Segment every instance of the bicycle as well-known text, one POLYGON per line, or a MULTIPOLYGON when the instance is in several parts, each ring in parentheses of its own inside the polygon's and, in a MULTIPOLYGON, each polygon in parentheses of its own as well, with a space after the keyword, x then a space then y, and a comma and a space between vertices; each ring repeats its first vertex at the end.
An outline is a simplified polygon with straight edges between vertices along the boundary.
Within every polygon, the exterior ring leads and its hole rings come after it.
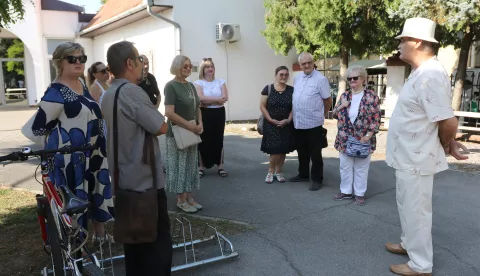
MULTIPOLYGON (((104 274, 99 261, 95 255, 85 246, 88 240, 88 231, 78 224, 77 219, 91 206, 88 202, 75 196, 71 190, 65 185, 59 186, 58 190, 49 178, 46 157, 49 154, 71 154, 77 152, 81 152, 85 153, 94 150, 94 146, 89 145, 80 147, 63 147, 58 149, 33 151, 27 146, 20 151, 11 153, 5 156, 0 156, 0 162, 9 161, 25 161, 32 157, 39 157, 42 177, 43 191, 43 195, 36 194, 37 208, 37 217, 40 225, 40 229, 45 251, 51 258, 53 269, 54 276, 76 275, 97 276, 103 276, 104 274), (91 260, 87 263, 84 263, 84 259, 91 260)), ((45 276, 47 272, 45 268, 43 273, 45 276)))

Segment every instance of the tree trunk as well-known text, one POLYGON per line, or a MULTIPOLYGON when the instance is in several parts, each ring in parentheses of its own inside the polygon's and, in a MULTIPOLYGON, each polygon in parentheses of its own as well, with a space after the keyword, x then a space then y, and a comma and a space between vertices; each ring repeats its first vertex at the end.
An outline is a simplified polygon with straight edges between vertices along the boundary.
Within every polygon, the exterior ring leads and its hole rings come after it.
POLYGON ((341 95, 345 92, 347 86, 346 81, 346 72, 348 65, 349 53, 348 49, 349 48, 344 45, 342 45, 340 51, 340 75, 339 79, 338 88, 337 101, 339 100, 341 95))
POLYGON ((461 107, 464 84, 466 73, 467 64, 469 56, 469 52, 474 38, 474 34, 471 30, 470 32, 464 33, 464 35, 461 46, 457 70, 455 78, 455 84, 453 94, 452 107, 455 111, 459 111, 461 107))

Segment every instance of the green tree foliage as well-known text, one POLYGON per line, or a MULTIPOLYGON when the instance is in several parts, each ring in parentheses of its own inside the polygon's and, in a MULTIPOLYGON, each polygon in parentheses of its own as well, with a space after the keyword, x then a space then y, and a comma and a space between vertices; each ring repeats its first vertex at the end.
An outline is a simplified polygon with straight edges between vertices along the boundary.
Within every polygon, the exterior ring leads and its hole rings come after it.
MULTIPOLYGON (((13 43, 7 50, 7 57, 10 58, 23 58, 24 56, 24 45, 22 41, 17 39, 13 39, 13 43)), ((23 62, 9 61, 8 61, 6 65, 7 71, 10 72, 14 72, 18 75, 24 75, 24 69, 23 62)))
POLYGON ((436 38, 444 45, 453 45, 457 48, 460 48, 460 52, 454 88, 452 106, 454 110, 460 110, 462 98, 462 93, 465 77, 469 53, 473 42, 480 39, 480 1, 476 0, 396 0, 396 3, 392 6, 392 10, 390 11, 391 17, 409 18, 414 17, 425 17, 431 19, 439 24, 439 34, 436 38))
POLYGON ((346 89, 345 75, 350 53, 359 56, 364 56, 368 54, 376 54, 389 53, 398 46, 398 42, 393 38, 401 30, 401 23, 398 18, 388 16, 388 8, 393 5, 395 0, 265 0, 264 4, 266 9, 265 19, 266 28, 262 33, 266 39, 269 46, 277 53, 285 55, 294 47, 298 53, 305 51, 312 53, 317 58, 325 53, 332 55, 340 55, 341 59, 340 66, 340 73, 339 94, 346 89))
POLYGON ((100 0, 100 1, 102 5, 106 4, 108 0, 100 0))
MULTIPOLYGON (((25 4, 23 0, 0 0, 0 28, 16 23, 18 20, 22 20, 24 16, 25 12, 25 8, 24 4, 25 4)), ((29 1, 33 4, 34 4, 34 0, 27 0, 25 1, 29 1)))

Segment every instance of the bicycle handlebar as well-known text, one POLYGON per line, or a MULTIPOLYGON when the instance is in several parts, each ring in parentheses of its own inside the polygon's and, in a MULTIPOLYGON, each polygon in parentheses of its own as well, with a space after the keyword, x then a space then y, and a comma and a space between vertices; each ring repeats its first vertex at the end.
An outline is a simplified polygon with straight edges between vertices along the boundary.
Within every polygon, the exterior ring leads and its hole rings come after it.
POLYGON ((96 147, 92 145, 88 145, 84 146, 76 147, 66 146, 58 149, 44 150, 33 151, 28 147, 23 148, 21 151, 13 152, 9 154, 4 156, 0 156, 0 162, 9 161, 23 161, 27 160, 31 156, 41 156, 47 154, 53 153, 66 154, 70 154, 76 152, 84 152, 96 149, 96 147))

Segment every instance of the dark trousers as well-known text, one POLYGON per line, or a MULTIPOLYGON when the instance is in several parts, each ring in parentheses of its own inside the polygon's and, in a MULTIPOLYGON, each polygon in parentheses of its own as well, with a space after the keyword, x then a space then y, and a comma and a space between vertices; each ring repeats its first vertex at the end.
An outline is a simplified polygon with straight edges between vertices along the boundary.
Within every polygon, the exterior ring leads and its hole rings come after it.
POLYGON ((167 200, 165 190, 163 189, 158 190, 158 215, 158 233, 157 240, 151 243, 133 244, 124 244, 126 276, 132 276, 140 275, 145 276, 171 276, 172 254, 172 241, 170 233, 170 222, 167 210, 167 200))
POLYGON ((313 181, 323 183, 323 167, 322 148, 324 148, 327 143, 325 133, 325 129, 321 126, 315 128, 309 129, 295 129, 295 140, 299 163, 299 176, 303 178, 309 178, 310 176, 313 181), (309 173, 310 165, 310 160, 312 161, 311 174, 309 173))

